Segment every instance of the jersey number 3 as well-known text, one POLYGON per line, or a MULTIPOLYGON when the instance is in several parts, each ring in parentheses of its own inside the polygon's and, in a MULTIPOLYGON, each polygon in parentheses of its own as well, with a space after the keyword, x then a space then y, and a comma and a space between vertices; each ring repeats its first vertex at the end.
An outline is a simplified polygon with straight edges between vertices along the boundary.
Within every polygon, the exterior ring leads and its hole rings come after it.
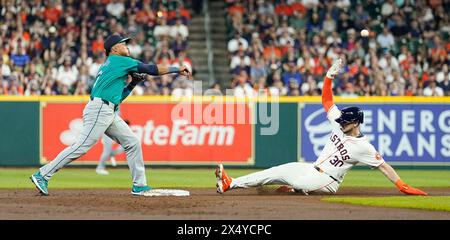
POLYGON ((333 159, 330 160, 330 163, 336 167, 342 167, 343 163, 343 161, 341 160, 339 160, 338 156, 335 155, 333 159))

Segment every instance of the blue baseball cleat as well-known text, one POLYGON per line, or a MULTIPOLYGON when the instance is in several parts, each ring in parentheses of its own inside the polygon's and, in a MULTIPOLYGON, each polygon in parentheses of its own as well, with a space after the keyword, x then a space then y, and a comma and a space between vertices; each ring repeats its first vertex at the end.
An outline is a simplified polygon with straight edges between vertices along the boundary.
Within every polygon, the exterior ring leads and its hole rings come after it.
POLYGON ((49 195, 48 190, 48 181, 43 177, 42 176, 39 171, 35 173, 30 177, 30 179, 32 182, 40 192, 43 195, 47 196, 49 195))
POLYGON ((141 195, 141 196, 145 195, 145 193, 151 190, 152 190, 152 188, 148 186, 137 186, 133 185, 131 193, 134 195, 141 195))

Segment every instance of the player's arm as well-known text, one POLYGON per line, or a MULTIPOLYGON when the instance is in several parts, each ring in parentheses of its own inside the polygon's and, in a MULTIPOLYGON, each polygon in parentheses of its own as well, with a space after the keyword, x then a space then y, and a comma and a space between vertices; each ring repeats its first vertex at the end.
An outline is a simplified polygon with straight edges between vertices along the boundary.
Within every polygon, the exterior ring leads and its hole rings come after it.
POLYGON ((428 194, 427 193, 419 189, 415 188, 412 187, 402 181, 399 176, 396 172, 388 163, 384 162, 377 168, 391 181, 391 182, 395 184, 398 189, 402 192, 409 195, 422 195, 426 196, 428 194))
POLYGON ((322 92, 322 103, 325 110, 327 112, 332 108, 334 104, 333 99, 332 82, 334 78, 340 71, 343 63, 342 59, 338 59, 331 67, 327 72, 326 76, 324 80, 322 92))
POLYGON ((358 161, 371 167, 372 168, 378 168, 391 182, 395 184, 400 191, 406 194, 415 195, 428 195, 419 189, 414 188, 404 183, 400 178, 396 172, 389 164, 385 162, 382 156, 378 153, 373 145, 368 142, 361 142, 355 150, 355 155, 359 157, 357 157, 358 161))
POLYGON ((166 74, 175 73, 180 74, 186 76, 190 76, 190 72, 189 71, 185 66, 179 67, 167 67, 163 65, 149 64, 139 63, 137 67, 137 72, 140 73, 144 73, 157 76, 158 75, 162 75, 166 74))

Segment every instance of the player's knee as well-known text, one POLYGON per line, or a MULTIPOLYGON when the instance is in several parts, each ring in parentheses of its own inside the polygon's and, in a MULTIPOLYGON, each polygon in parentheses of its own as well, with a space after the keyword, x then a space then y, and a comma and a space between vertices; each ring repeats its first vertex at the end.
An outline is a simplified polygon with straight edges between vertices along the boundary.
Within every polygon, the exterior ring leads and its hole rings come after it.
POLYGON ((124 146, 125 149, 138 148, 140 147, 140 141, 135 137, 130 137, 127 141, 126 146, 124 146))

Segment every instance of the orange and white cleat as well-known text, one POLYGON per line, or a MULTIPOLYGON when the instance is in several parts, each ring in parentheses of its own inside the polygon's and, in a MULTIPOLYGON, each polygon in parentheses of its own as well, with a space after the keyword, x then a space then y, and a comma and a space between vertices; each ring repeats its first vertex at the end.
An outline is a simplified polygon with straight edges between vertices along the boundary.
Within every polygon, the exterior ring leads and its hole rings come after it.
POLYGON ((232 180, 232 178, 227 175, 222 164, 219 164, 216 169, 215 172, 215 173, 217 180, 217 185, 216 183, 218 193, 222 194, 227 191, 230 187, 232 180))

